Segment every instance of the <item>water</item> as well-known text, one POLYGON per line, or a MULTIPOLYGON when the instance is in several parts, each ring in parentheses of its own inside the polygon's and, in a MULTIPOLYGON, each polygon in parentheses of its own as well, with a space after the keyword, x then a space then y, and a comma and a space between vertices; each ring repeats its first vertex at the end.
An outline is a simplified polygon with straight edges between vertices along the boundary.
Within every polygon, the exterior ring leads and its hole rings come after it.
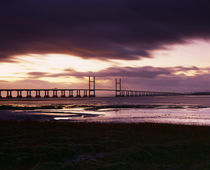
POLYGON ((21 121, 25 120, 46 121, 92 122, 112 122, 135 123, 142 122, 165 123, 177 124, 210 125, 210 96, 147 96, 142 97, 128 97, 116 98, 112 97, 100 98, 96 98, 52 99, 40 99, 20 100, 22 101, 14 100, 9 101, 5 100, 0 101, 0 120, 16 120, 21 121))

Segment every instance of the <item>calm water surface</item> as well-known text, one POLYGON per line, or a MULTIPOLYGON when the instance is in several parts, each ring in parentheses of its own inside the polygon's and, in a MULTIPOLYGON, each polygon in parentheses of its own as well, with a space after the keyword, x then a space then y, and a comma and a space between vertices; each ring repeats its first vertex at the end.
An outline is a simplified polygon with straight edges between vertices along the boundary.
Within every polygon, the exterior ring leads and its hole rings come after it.
POLYGON ((9 100, 11 101, 4 100, 0 101, 0 120, 17 120, 21 121, 25 120, 48 121, 66 121, 73 122, 71 121, 88 122, 121 122, 128 123, 147 122, 162 123, 183 124, 206 125, 210 125, 210 96, 167 96, 163 97, 157 96, 152 97, 150 96, 146 96, 142 97, 129 97, 115 98, 111 97, 101 98, 76 98, 72 99, 68 98, 64 99, 34 99, 18 101, 19 100, 9 100))

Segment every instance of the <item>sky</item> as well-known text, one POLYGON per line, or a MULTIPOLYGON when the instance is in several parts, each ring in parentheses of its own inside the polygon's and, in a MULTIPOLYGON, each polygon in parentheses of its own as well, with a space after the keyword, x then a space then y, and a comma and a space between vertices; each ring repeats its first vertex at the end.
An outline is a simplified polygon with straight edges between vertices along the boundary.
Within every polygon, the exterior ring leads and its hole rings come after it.
POLYGON ((122 88, 127 89, 162 91, 187 92, 202 91, 210 91, 210 0, 204 0, 120 0, 24 0, 18 1, 8 0, 0 3, 0 88, 79 88, 88 87, 88 80, 87 76, 96 76, 96 88, 114 88, 114 78, 122 78, 122 88))

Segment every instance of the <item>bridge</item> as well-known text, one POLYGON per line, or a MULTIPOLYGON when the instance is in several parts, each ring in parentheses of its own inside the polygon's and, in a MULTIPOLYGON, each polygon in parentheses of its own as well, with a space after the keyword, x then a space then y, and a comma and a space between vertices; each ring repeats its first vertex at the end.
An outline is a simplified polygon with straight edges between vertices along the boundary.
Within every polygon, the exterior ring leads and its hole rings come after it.
POLYGON ((9 99, 14 98, 69 98, 78 97, 76 98, 83 97, 96 97, 96 92, 111 92, 115 93, 115 97, 128 97, 149 96, 161 96, 176 95, 180 95, 179 93, 165 92, 150 91, 146 91, 132 90, 122 89, 122 83, 121 79, 115 79, 115 89, 96 89, 95 82, 95 76, 89 76, 89 86, 87 89, 83 88, 79 89, 56 89, 58 88, 50 89, 4 89, 0 89, 0 99, 5 99, 3 98, 9 99), (4 97, 2 95, 4 92, 4 97), (24 93, 25 95, 22 94, 24 93))

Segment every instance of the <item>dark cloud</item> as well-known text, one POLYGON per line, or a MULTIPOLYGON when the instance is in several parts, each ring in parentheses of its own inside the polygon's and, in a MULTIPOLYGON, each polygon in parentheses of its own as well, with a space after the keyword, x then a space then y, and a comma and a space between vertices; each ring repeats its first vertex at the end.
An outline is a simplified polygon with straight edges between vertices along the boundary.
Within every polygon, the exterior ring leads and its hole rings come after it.
POLYGON ((184 0, 180 1, 174 0, 131 0, 69 0, 24 0, 18 1, 8 0, 0 2, 0 54, 1 60, 13 55, 32 53, 60 53, 71 54, 87 58, 120 59, 135 59, 143 57, 151 57, 149 51, 154 49, 163 48, 170 44, 179 43, 184 43, 186 39, 197 38, 209 38, 210 34, 210 0, 184 0))

